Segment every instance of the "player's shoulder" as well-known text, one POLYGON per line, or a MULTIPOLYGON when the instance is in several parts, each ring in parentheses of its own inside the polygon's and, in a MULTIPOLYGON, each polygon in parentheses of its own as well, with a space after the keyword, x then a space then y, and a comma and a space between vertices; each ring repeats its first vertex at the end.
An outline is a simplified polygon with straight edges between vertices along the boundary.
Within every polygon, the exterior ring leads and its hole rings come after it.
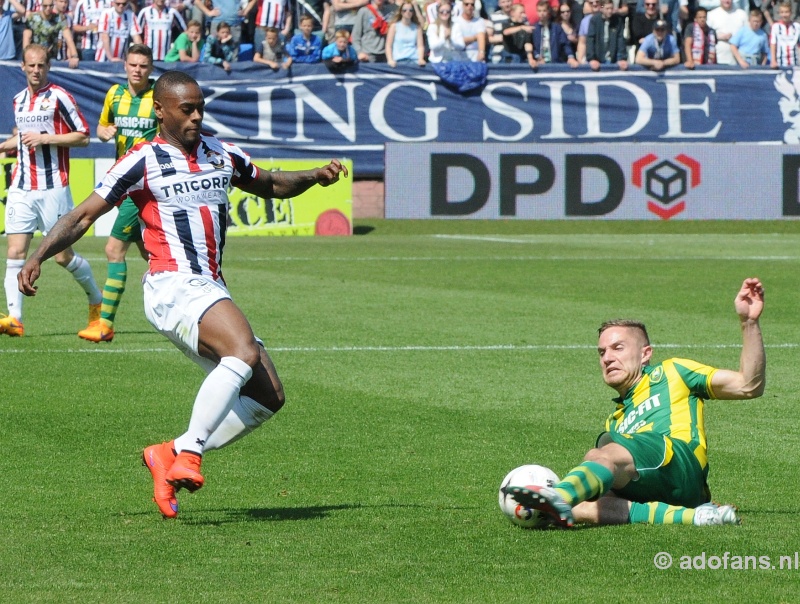
POLYGON ((249 161, 249 154, 242 149, 239 145, 230 142, 224 141, 219 141, 220 144, 223 151, 227 153, 232 158, 237 158, 240 160, 249 161))
POLYGON ((73 105, 77 104, 72 94, 66 89, 61 86, 56 84, 49 83, 51 94, 55 97, 61 102, 67 102, 73 105))
POLYGON ((237 145, 218 138, 211 134, 201 133, 200 139, 202 144, 209 148, 219 152, 223 151, 228 152, 239 150, 237 145))
POLYGON ((676 357, 662 361, 661 364, 666 371, 674 371, 680 374, 689 373, 704 373, 713 368, 697 361, 691 359, 676 357))
POLYGON ((156 142, 152 141, 143 140, 133 145, 127 153, 135 152, 141 154, 151 153, 153 147, 156 142))
POLYGON ((109 89, 106 96, 123 96, 127 90, 126 86, 120 83, 114 83, 109 89))
POLYGON ((243 156, 244 152, 235 144, 222 140, 211 134, 201 134, 201 146, 205 151, 206 155, 210 152, 214 154, 224 154, 229 156, 234 155, 243 156))
POLYGON ((141 141, 133 146, 121 156, 116 161, 112 169, 119 173, 132 173, 132 172, 144 174, 147 172, 147 166, 150 158, 158 159, 157 154, 154 150, 152 141, 141 141))

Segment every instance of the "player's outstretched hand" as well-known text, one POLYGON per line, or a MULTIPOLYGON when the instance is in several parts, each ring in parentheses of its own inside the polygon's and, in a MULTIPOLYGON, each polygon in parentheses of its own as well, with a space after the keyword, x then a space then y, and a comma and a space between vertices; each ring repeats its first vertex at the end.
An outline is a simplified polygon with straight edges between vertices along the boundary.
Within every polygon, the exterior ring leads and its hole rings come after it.
POLYGON ((764 301, 764 289, 761 281, 757 278, 748 278, 743 281, 742 286, 735 298, 735 309, 737 313, 742 321, 754 321, 758 319, 763 311, 764 301))
POLYGON ((25 264, 18 275, 18 288, 25 296, 35 296, 37 289, 37 287, 33 285, 40 275, 41 266, 38 262, 29 260, 25 264))
POLYGON ((347 169, 339 160, 333 159, 328 165, 317 170, 317 181, 321 186, 325 187, 337 182, 341 173, 345 178, 349 175, 347 169))

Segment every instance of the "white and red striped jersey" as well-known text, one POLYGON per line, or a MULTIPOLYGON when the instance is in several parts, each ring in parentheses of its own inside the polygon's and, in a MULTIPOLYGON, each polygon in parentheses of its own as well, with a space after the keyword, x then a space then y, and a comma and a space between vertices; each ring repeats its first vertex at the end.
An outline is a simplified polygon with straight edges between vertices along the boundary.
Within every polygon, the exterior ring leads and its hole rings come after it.
MULTIPOLYGON (((75 14, 74 23, 83 26, 87 26, 94 24, 99 25, 100 18, 103 10, 110 7, 108 0, 79 0, 75 9, 75 14)), ((99 33, 88 31, 81 34, 80 49, 96 49, 100 44, 99 33)))
MULTIPOLYGON (((32 132, 52 134, 66 134, 72 132, 90 133, 87 122, 79 110, 73 97, 64 89, 54 84, 50 83, 33 94, 27 87, 15 96, 13 102, 14 119, 19 133, 32 132)), ((13 171, 11 187, 28 191, 56 189, 69 186, 69 147, 53 145, 41 145, 32 149, 24 144, 19 135, 17 145, 17 162, 13 171)))
POLYGON ((788 25, 782 22, 774 22, 771 28, 770 37, 770 44, 776 46, 775 58, 778 66, 791 66, 798 65, 798 42, 800 38, 800 24, 793 22, 788 25))
POLYGON ((110 41, 111 57, 107 57, 103 44, 99 42, 95 56, 96 61, 106 61, 112 58, 123 58, 132 35, 141 35, 141 29, 134 13, 129 7, 121 15, 113 8, 109 8, 102 11, 98 26, 98 33, 108 33, 110 41))
POLYGON ((229 186, 251 182, 259 173, 249 156, 237 146, 223 142, 211 136, 202 135, 195 149, 189 156, 158 136, 151 142, 143 142, 135 146, 116 163, 96 187, 94 191, 111 204, 119 204, 128 194, 138 208, 144 245, 149 254, 150 273, 169 271, 205 275, 217 280, 222 278, 221 265, 227 225, 229 186))
POLYGON ((269 27, 274 27, 281 31, 285 27, 287 14, 290 14, 291 8, 288 0, 260 0, 256 18, 256 26, 269 27))
POLYGON ((183 31, 186 29, 186 23, 180 13, 173 8, 165 8, 160 10, 154 6, 149 6, 141 10, 138 16, 139 27, 142 31, 143 43, 152 49, 153 55, 153 60, 160 61, 164 59, 171 44, 173 24, 183 31))

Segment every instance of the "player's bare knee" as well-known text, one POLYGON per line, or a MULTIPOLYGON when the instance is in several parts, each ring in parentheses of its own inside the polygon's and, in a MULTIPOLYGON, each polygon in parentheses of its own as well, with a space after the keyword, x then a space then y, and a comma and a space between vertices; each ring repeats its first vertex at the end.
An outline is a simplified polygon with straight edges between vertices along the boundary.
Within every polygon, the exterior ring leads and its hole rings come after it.
POLYGON ((9 245, 7 251, 7 259, 12 260, 26 260, 26 250, 25 248, 9 245))
POLYGON ((250 343, 239 347, 234 355, 255 370, 261 363, 260 349, 256 342, 254 341, 250 343))
POLYGON ((54 259, 61 267, 66 268, 70 263, 74 257, 74 253, 71 248, 67 248, 67 249, 55 255, 54 259))
POLYGON ((604 452, 602 448, 593 448, 586 453, 584 457, 584 461, 589 461, 605 465, 607 464, 603 463, 608 461, 607 457, 604 452))
POLYGON ((120 263, 125 261, 126 254, 126 250, 119 245, 116 241, 109 240, 105 247, 105 252, 108 262, 120 263))
POLYGON ((612 472, 616 474, 617 463, 613 456, 604 448, 594 448, 589 450, 584 457, 584 461, 590 461, 602 465, 612 472))

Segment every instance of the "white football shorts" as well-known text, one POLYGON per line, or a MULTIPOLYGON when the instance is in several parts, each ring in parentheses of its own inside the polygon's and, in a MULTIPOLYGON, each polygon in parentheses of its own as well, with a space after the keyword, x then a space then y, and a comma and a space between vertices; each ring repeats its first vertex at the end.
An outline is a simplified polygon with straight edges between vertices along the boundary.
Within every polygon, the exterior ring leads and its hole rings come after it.
POLYGON ((46 235, 60 217, 66 214, 73 209, 74 205, 69 187, 47 190, 36 190, 26 191, 15 188, 9 189, 6 202, 5 219, 6 234, 32 234, 38 230, 46 235))
POLYGON ((190 358, 205 368, 208 361, 198 355, 199 323, 208 309, 221 300, 232 298, 224 284, 205 276, 173 272, 162 272, 154 274, 146 273, 143 280, 145 314, 149 322, 190 358))

